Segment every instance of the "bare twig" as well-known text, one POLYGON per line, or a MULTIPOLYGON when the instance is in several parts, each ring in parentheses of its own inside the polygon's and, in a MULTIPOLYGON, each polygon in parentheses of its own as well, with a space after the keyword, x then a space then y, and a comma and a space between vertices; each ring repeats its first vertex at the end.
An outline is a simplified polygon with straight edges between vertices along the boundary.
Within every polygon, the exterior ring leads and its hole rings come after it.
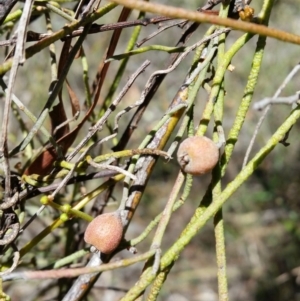
POLYGON ((117 166, 115 166, 108 164, 103 163, 101 164, 96 163, 92 160, 88 160, 88 163, 92 166, 99 169, 104 169, 113 170, 119 173, 121 173, 128 177, 129 177, 133 180, 136 180, 136 178, 132 173, 128 172, 124 169, 117 166))
POLYGON ((291 105, 297 102, 300 98, 300 91, 298 91, 293 95, 285 97, 278 97, 276 98, 272 97, 268 97, 263 99, 256 103, 253 107, 253 109, 257 110, 261 110, 263 109, 267 106, 275 104, 280 104, 291 105))
POLYGON ((8 200, 11 195, 11 188, 10 169, 8 157, 7 138, 9 118, 9 113, 11 105, 11 99, 14 85, 19 65, 23 64, 25 60, 24 52, 25 38, 27 26, 29 20, 31 9, 33 4, 33 0, 26 0, 23 11, 18 28, 17 33, 17 39, 15 51, 14 58, 10 75, 8 85, 5 101, 1 131, 0 146, 0 157, 4 157, 3 163, 5 175, 5 196, 8 200))
MULTIPOLYGON (((89 266, 81 268, 66 269, 52 270, 36 271, 20 272, 12 273, 8 275, 3 275, 3 281, 6 281, 16 279, 47 279, 72 278, 80 275, 87 274, 96 273, 109 270, 117 269, 117 268, 129 266, 138 262, 146 260, 154 255, 154 251, 151 250, 143 254, 135 256, 132 258, 120 260, 115 262, 92 267, 89 266)), ((96 254, 95 256, 99 258, 99 254, 96 254)), ((65 298, 62 300, 73 300, 65 298)), ((98 263, 100 260, 98 258, 98 263)))
POLYGON ((151 34, 147 37, 143 39, 139 42, 136 43, 136 46, 139 47, 143 44, 148 41, 154 37, 158 35, 162 32, 172 27, 177 26, 181 24, 186 21, 176 21, 159 28, 158 30, 151 34))
POLYGON ((286 86, 292 79, 299 70, 300 68, 300 63, 298 63, 292 70, 285 79, 276 92, 273 97, 269 98, 265 98, 255 103, 253 107, 256 110, 261 110, 267 106, 271 104, 291 104, 299 100, 300 95, 300 91, 297 91, 294 95, 287 97, 278 97, 286 86))
MULTIPOLYGON (((269 101, 265 107, 264 111, 257 124, 254 132, 246 152, 243 162, 242 169, 246 166, 247 163, 257 135, 260 128, 267 115, 267 114, 271 107, 272 101, 269 101)), ((271 99, 276 100, 282 91, 286 86, 292 79, 299 70, 300 68, 300 63, 298 63, 287 76, 277 90, 274 95, 271 99)), ((257 105, 256 109, 260 109, 264 107, 261 105, 265 103, 265 99, 261 101, 257 102, 256 107, 257 105)), ((295 97, 296 95, 299 97, 296 93, 295 97)))

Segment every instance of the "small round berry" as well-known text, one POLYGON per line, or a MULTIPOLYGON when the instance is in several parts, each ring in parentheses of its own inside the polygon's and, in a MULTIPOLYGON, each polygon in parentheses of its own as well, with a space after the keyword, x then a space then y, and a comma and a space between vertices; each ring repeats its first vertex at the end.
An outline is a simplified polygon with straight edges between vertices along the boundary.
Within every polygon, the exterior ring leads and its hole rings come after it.
POLYGON ((85 232, 84 237, 85 242, 92 245, 96 248, 101 252, 105 254, 109 254, 113 252, 117 248, 121 241, 123 237, 123 225, 122 220, 118 211, 110 213, 106 213, 98 216, 93 220, 89 224, 85 232))
POLYGON ((178 149, 177 155, 177 159, 180 166, 182 170, 186 173, 193 175, 201 175, 210 172, 214 168, 217 163, 219 159, 219 150, 216 144, 210 139, 206 137, 202 136, 193 136, 183 140, 178 149))

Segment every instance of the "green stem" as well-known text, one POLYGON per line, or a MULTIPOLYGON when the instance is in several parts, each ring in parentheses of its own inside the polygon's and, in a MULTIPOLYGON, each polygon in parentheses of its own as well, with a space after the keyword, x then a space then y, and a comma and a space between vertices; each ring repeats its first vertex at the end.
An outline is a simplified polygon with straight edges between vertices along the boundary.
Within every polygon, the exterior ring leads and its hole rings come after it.
POLYGON ((162 45, 150 45, 148 46, 142 47, 128 52, 116 55, 114 55, 107 59, 106 62, 110 62, 115 60, 119 60, 130 57, 131 56, 143 53, 150 51, 160 51, 170 53, 175 53, 187 51, 188 47, 170 47, 162 45))
POLYGON ((252 38, 253 34, 245 34, 236 41, 229 50, 225 53, 223 57, 222 62, 218 67, 215 75, 213 80, 211 92, 202 117, 199 127, 197 131, 197 135, 204 135, 207 129, 209 121, 210 121, 214 106, 217 97, 219 92, 220 87, 222 83, 226 70, 232 59, 235 54, 252 38))

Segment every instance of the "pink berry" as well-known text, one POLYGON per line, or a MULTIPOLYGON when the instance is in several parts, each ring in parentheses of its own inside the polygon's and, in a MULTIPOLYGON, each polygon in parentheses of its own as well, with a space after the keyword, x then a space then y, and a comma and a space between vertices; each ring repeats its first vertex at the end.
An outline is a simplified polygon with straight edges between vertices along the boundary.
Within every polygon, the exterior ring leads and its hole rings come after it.
POLYGON ((183 140, 178 149, 177 155, 177 159, 182 171, 192 175, 201 175, 210 172, 214 168, 217 163, 219 159, 219 150, 216 144, 210 139, 206 137, 202 136, 193 136, 195 137, 190 137, 183 140))
POLYGON ((89 224, 85 232, 84 237, 85 242, 92 245, 96 248, 101 252, 105 254, 109 254, 113 252, 119 245, 123 237, 123 224, 119 212, 106 213, 98 216, 93 220, 89 224))

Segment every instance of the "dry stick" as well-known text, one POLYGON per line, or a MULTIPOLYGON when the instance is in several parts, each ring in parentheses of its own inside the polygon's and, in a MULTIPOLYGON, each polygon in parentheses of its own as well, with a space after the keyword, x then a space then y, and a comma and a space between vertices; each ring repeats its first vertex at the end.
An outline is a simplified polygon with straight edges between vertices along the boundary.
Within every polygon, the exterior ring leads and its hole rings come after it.
MULTIPOLYGON (((113 96, 115 93, 119 85, 124 73, 129 60, 129 56, 121 62, 116 72, 115 76, 105 97, 102 105, 100 110, 99 110, 98 115, 100 118, 105 111, 112 101, 113 96)), ((136 26, 133 30, 130 38, 125 49, 126 52, 131 50, 135 48, 135 43, 142 29, 142 27, 140 26, 136 26)), ((144 18, 145 14, 145 13, 140 12, 137 18, 140 20, 144 18)), ((110 122, 109 124, 108 122, 107 127, 110 133, 114 132, 113 131, 110 122)), ((113 188, 109 189, 112 190, 113 188)), ((106 193, 109 194, 109 192, 106 193)))
MULTIPOLYGON (((289 97, 277 97, 265 98, 257 102, 253 105, 253 109, 257 110, 261 110, 263 109, 270 104, 280 104, 282 103, 287 104, 291 104, 298 100, 299 100, 299 91, 293 95, 289 97)), ((282 91, 285 87, 292 79, 295 75, 300 69, 300 63, 298 63, 292 70, 285 79, 281 85, 276 92, 278 95, 276 96, 279 96, 282 91)))
MULTIPOLYGON (((174 204, 177 198, 182 185, 183 185, 185 178, 184 174, 180 171, 173 187, 166 205, 163 212, 155 234, 153 240, 152 239, 151 249, 157 250, 160 249, 161 243, 167 226, 171 217, 173 210, 174 204)), ((156 256, 153 266, 153 273, 156 274, 159 269, 160 260, 160 256, 156 256)))
POLYGON ((25 38, 27 25, 30 17, 30 14, 33 3, 33 0, 26 0, 23 11, 18 28, 17 33, 17 39, 15 53, 11 71, 9 79, 7 92, 6 94, 4 110, 3 115, 2 128, 0 142, 0 157, 4 157, 3 165, 4 169, 5 177, 5 196, 9 202, 11 194, 11 187, 10 170, 8 154, 7 138, 9 118, 9 113, 11 105, 11 98, 13 93, 13 89, 19 65, 23 64, 25 60, 24 52, 25 38))
MULTIPOLYGON (((115 120, 114 132, 118 131, 118 122, 121 117, 126 113, 132 109, 137 107, 143 104, 152 86, 153 80, 159 75, 164 75, 169 73, 173 71, 182 61, 190 52, 194 50, 202 44, 203 44, 215 37, 225 32, 227 32, 231 29, 222 29, 218 31, 209 36, 202 39, 193 45, 187 48, 185 52, 179 55, 177 59, 173 62, 171 66, 166 69, 162 70, 155 71, 150 77, 147 82, 139 100, 137 100, 134 104, 129 106, 120 112, 116 115, 115 120)), ((185 82, 184 85, 186 85, 190 84, 191 80, 194 80, 189 78, 189 82, 185 82)), ((194 73, 196 77, 198 71, 199 70, 194 73)))
POLYGON ((276 98, 272 97, 268 97, 264 98, 258 102, 254 104, 253 109, 260 111, 269 105, 279 104, 290 105, 291 105, 297 102, 300 98, 300 91, 297 91, 296 93, 290 96, 284 97, 278 97, 276 98))
MULTIPOLYGON (((242 168, 243 169, 246 165, 250 155, 250 153, 253 147, 255 139, 262 124, 265 119, 267 114, 271 107, 271 103, 269 103, 265 108, 262 115, 259 120, 257 124, 254 132, 246 152, 243 163, 242 168)), ((287 76, 282 83, 275 93, 272 99, 276 99, 280 94, 285 87, 292 79, 298 71, 300 68, 300 63, 298 63, 287 76)))
POLYGON ((100 169, 104 169, 113 170, 119 173, 121 173, 128 177, 129 177, 133 180, 136 180, 136 178, 133 174, 129 172, 124 169, 117 166, 107 164, 103 163, 100 164, 95 162, 94 162, 91 158, 87 160, 88 164, 89 164, 95 168, 100 169))
POLYGON ((178 22, 174 22, 171 24, 166 25, 158 29, 158 30, 151 34, 147 37, 143 39, 139 42, 136 43, 136 46, 139 47, 143 44, 148 41, 154 37, 158 35, 162 32, 172 27, 177 26, 181 24, 186 21, 176 21, 178 22))
POLYGON ((63 128, 63 127, 72 122, 78 119, 79 115, 80 115, 80 111, 77 111, 74 116, 73 116, 70 118, 69 118, 60 124, 56 126, 54 130, 53 131, 53 135, 55 135, 59 129, 63 128))
MULTIPOLYGON (((104 271, 112 270, 123 267, 129 266, 138 262, 143 261, 153 256, 156 250, 151 250, 143 254, 135 256, 132 258, 120 260, 112 263, 104 264, 100 266, 78 268, 62 269, 54 270, 32 271, 18 272, 12 273, 3 276, 3 281, 6 281, 18 279, 23 279, 27 280, 32 279, 48 279, 71 278, 79 276, 86 274, 97 273, 104 271)), ((68 300, 75 300, 70 297, 68 300)), ((86 275, 89 277, 91 275, 86 275)))
MULTIPOLYGON (((92 7, 96 1, 97 0, 90 0, 89 2, 84 9, 81 15, 81 18, 83 18, 91 11, 92 7)), ((80 11, 78 10, 77 10, 76 14, 80 11)))

